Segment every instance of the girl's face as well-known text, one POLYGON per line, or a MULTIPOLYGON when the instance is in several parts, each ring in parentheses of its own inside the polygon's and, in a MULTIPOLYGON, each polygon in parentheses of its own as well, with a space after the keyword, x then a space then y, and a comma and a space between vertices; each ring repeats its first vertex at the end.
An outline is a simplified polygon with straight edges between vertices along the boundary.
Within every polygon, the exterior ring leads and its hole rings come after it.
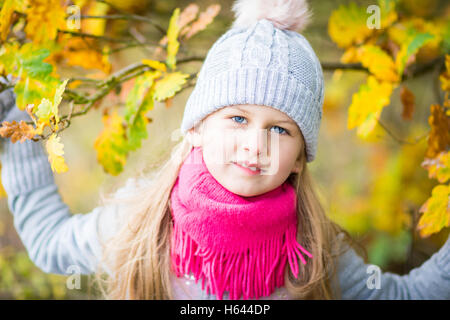
POLYGON ((234 105, 222 108, 206 117, 199 125, 189 131, 192 144, 202 148, 204 161, 211 175, 225 188, 231 192, 246 197, 260 195, 276 188, 286 181, 290 174, 294 172, 299 173, 304 147, 303 137, 297 124, 284 113, 271 107, 256 105, 234 105), (255 172, 247 167, 258 168, 255 172))

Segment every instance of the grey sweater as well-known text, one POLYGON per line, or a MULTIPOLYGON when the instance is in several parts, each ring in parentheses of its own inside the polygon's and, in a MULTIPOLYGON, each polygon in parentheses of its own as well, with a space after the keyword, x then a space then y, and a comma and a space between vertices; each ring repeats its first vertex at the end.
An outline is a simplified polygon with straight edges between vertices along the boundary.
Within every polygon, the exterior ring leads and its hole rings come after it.
MULTIPOLYGON (((101 242, 106 241, 114 234, 121 222, 121 207, 117 205, 96 207, 91 212, 83 214, 73 214, 61 198, 42 143, 29 141, 13 143, 0 137, 1 149, 0 160, 2 164, 1 178, 8 197, 8 206, 14 217, 14 225, 32 261, 46 273, 52 273, 70 275, 75 271, 85 274, 92 274, 100 262, 102 250, 101 242)), ((332 288, 337 297, 343 299, 450 299, 450 238, 443 247, 419 267, 402 276, 388 272, 383 272, 373 265, 365 264, 362 258, 352 249, 347 247, 339 256, 337 273, 332 282, 332 288)), ((201 288, 200 283, 196 283, 190 274, 180 278, 172 276, 174 299, 216 299, 215 295, 207 294, 201 288)), ((10 112, 6 112, 6 121, 31 120, 27 114, 13 106, 10 112)), ((130 178, 125 185, 116 192, 118 196, 133 191, 137 181, 130 178)), ((270 296, 263 299, 291 299, 285 288, 280 288, 270 296)), ((0 95, 0 110, 10 103, 4 95, 0 95)), ((226 293, 223 299, 229 299, 226 293)), ((342 238, 338 237, 337 242, 342 238)))

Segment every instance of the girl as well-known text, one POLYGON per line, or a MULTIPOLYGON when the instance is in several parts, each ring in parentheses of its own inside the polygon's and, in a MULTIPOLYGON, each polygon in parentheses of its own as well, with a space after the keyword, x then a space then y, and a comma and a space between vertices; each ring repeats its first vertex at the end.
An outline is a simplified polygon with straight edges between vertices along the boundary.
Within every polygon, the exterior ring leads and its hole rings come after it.
MULTIPOLYGON (((64 274, 78 270, 84 274, 96 273, 106 298, 115 299, 450 299, 450 241, 420 267, 403 276, 387 273, 374 274, 355 251, 357 247, 347 232, 328 219, 316 195, 307 163, 314 160, 324 95, 323 75, 319 60, 306 39, 295 31, 306 27, 310 14, 305 1, 273 1, 237 1, 234 7, 237 17, 232 27, 210 49, 200 72, 197 83, 187 103, 181 127, 184 138, 175 148, 170 158, 157 170, 130 180, 111 199, 87 214, 71 215, 59 196, 47 158, 41 145, 27 140, 21 144, 4 141, 2 179, 16 228, 31 258, 43 271, 64 274)), ((4 120, 29 120, 25 113, 13 107, 4 120)), ((8 109, 15 104, 6 90, 2 109, 8 109)))

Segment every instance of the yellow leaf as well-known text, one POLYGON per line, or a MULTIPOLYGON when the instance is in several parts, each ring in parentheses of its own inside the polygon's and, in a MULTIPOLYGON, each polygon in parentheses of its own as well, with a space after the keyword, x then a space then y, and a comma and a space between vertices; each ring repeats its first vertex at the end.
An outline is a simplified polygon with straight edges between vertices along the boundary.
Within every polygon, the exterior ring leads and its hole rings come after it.
POLYGON ((425 158, 421 165, 424 168, 428 170, 428 178, 436 178, 440 183, 444 183, 450 179, 450 151, 443 151, 435 158, 425 158))
POLYGON ((358 126, 357 132, 357 136, 365 141, 370 142, 374 142, 380 140, 380 138, 384 136, 385 132, 378 123, 382 110, 380 110, 375 112, 368 114, 366 120, 358 126))
POLYGON ((147 59, 143 59, 141 62, 146 65, 147 65, 152 68, 158 70, 165 72, 167 71, 166 65, 160 61, 147 59))
POLYGON ((178 21, 180 10, 179 8, 176 8, 173 13, 169 23, 169 27, 167 33, 168 42, 167 47, 167 55, 166 62, 170 69, 175 69, 176 65, 176 55, 178 51, 179 47, 178 37, 180 30, 178 23, 178 21))
POLYGON ((356 47, 352 46, 350 47, 348 47, 340 59, 340 62, 345 63, 356 63, 360 62, 358 55, 358 51, 356 47))
POLYGON ((15 0, 5 0, 1 9, 0 14, 0 37, 1 41, 5 41, 7 37, 9 30, 15 7, 15 0))
POLYGON ((126 161, 129 148, 125 134, 125 129, 123 125, 124 119, 114 111, 113 115, 104 115, 102 119, 104 125, 104 129, 95 140, 94 147, 97 152, 97 159, 103 167, 105 171, 113 175, 117 175, 122 171, 126 161))
POLYGON ((367 27, 367 16, 365 7, 359 7, 351 1, 348 6, 341 5, 338 9, 333 11, 329 19, 328 28, 328 32, 332 40, 341 48, 346 48, 354 44, 360 44, 373 33, 375 29, 371 29, 367 27))
MULTIPOLYGON (((366 84, 361 85, 359 91, 352 96, 352 102, 349 108, 348 117, 347 128, 352 129, 363 124, 366 121, 374 121, 375 118, 373 114, 376 114, 382 110, 390 102, 390 98, 393 88, 393 84, 381 81, 379 83, 374 76, 369 76, 366 84)), ((374 128, 373 123, 370 128, 374 128)), ((367 134, 367 129, 365 133, 367 134)))
POLYGON ((65 162, 63 157, 64 153, 63 149, 64 145, 60 142, 60 138, 54 132, 46 142, 46 149, 48 153, 48 159, 50 163, 53 172, 62 173, 68 171, 68 167, 65 162))
POLYGON ((27 36, 32 39, 34 43, 43 43, 49 40, 53 40, 57 37, 58 29, 64 30, 66 25, 65 15, 66 17, 65 7, 61 6, 61 0, 29 0, 28 8, 26 12, 27 22, 25 29, 27 36))
POLYGON ((441 83, 441 87, 443 91, 450 91, 450 55, 448 54, 446 54, 445 59, 446 71, 441 74, 439 80, 440 78, 441 83))
POLYGON ((419 211, 423 213, 423 214, 419 220, 417 228, 420 232, 420 237, 427 237, 431 234, 439 232, 444 227, 450 226, 450 185, 438 185, 432 189, 432 195, 422 206, 419 211))
POLYGON ((389 55, 379 47, 372 45, 364 45, 358 49, 358 59, 362 64, 363 66, 368 68, 370 72, 374 74, 377 78, 377 79, 386 81, 395 82, 399 81, 399 76, 396 71, 396 66, 391 56, 389 55))
POLYGON ((107 47, 99 48, 96 42, 92 41, 92 39, 84 39, 80 37, 70 37, 69 35, 65 35, 59 40, 64 49, 60 53, 61 59, 66 59, 68 66, 80 66, 86 69, 95 69, 103 71, 105 74, 109 74, 111 70, 111 64, 108 60, 108 51, 107 47))
MULTIPOLYGON (((81 26, 83 32, 86 33, 95 35, 100 36, 104 35, 106 23, 107 19, 83 19, 81 26)), ((94 16, 105 16, 109 10, 110 6, 105 3, 93 1, 88 4, 89 7, 87 11, 87 15, 94 16)))
POLYGON ((182 89, 181 87, 189 76, 190 75, 179 72, 174 72, 172 73, 167 73, 162 79, 158 80, 155 84, 154 90, 155 90, 154 96, 157 101, 163 101, 173 96, 177 92, 182 89))

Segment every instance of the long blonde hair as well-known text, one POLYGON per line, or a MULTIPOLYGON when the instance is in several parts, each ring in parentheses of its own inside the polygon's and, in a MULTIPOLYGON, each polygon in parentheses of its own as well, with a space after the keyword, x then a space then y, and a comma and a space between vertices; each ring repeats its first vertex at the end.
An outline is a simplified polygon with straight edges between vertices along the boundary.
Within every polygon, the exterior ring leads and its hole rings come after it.
MULTIPOLYGON (((125 199, 121 199, 124 221, 122 226, 112 238, 104 244, 102 261, 94 278, 105 299, 173 299, 170 277, 171 270, 170 253, 170 238, 172 227, 169 198, 181 165, 193 147, 186 137, 175 146, 171 156, 150 173, 151 177, 142 173, 143 181, 152 181, 148 184, 138 185, 136 191, 125 199), (108 266, 108 274, 100 266, 108 266)), ((285 273, 285 287, 294 299, 339 299, 339 293, 332 290, 330 280, 336 275, 337 263, 341 250, 335 250, 338 234, 343 233, 345 242, 361 251, 367 257, 364 248, 354 241, 348 233, 327 217, 317 195, 311 175, 306 164, 306 157, 303 151, 302 158, 302 171, 291 174, 288 179, 296 189, 298 197, 298 224, 297 241, 315 257, 305 265, 299 262, 300 271, 298 279, 294 278, 288 267, 285 273)), ((118 202, 111 196, 102 200, 106 202, 118 202)))

